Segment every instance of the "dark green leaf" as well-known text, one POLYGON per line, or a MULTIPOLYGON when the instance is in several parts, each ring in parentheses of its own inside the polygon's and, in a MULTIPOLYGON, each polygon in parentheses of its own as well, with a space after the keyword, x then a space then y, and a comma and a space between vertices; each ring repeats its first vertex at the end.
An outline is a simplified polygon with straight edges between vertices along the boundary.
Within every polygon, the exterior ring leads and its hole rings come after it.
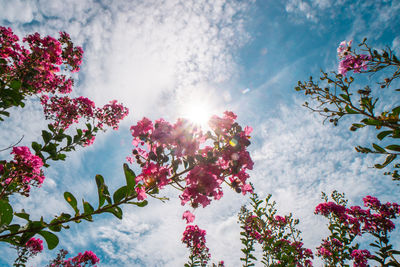
POLYGON ((69 203, 76 213, 77 214, 79 214, 79 210, 77 206, 77 201, 75 197, 69 192, 65 192, 64 195, 65 200, 69 203))
POLYGON ((104 211, 112 213, 115 216, 120 219, 122 219, 122 213, 123 215, 121 208, 117 206, 117 207, 110 208, 104 211))
POLYGON ((131 204, 141 207, 145 207, 148 203, 148 201, 146 200, 141 201, 143 202, 134 202, 130 201, 132 202, 128 202, 126 203, 131 204))
POLYGON ((388 135, 392 133, 392 131, 388 130, 390 131, 384 131, 380 132, 377 136, 378 139, 381 140, 383 139, 388 135))
POLYGON ((123 167, 126 180, 127 186, 127 193, 128 197, 134 190, 136 182, 136 176, 134 172, 129 167, 126 163, 124 163, 123 167))
POLYGON ((347 105, 345 107, 346 112, 350 114, 358 114, 358 112, 352 109, 347 105))
POLYGON ((368 118, 362 120, 362 122, 363 122, 367 125, 373 125, 378 126, 382 125, 382 122, 378 120, 370 119, 369 118, 367 119, 368 118))
POLYGON ((386 150, 381 147, 378 145, 374 143, 372 144, 374 149, 378 152, 382 153, 386 153, 386 150))
POLYGON ((344 100, 349 101, 350 100, 348 95, 344 94, 340 94, 340 95, 344 100))
POLYGON ((23 210, 19 213, 14 213, 14 215, 20 218, 24 219, 28 221, 30 221, 30 215, 25 212, 25 210, 23 210))
POLYGON ((51 250, 55 248, 58 245, 59 241, 58 237, 54 234, 48 231, 41 231, 37 234, 39 234, 45 239, 49 250, 51 250))
POLYGON ((115 192, 113 196, 114 203, 118 203, 127 196, 127 186, 124 186, 122 187, 115 191, 115 192))
POLYGON ((36 152, 40 151, 42 147, 39 143, 35 142, 32 142, 32 147, 35 152, 36 152))
POLYGON ((21 81, 16 80, 12 80, 14 81, 11 81, 9 87, 15 90, 19 90, 21 87, 21 81))
POLYGON ((44 142, 44 143, 48 143, 51 139, 52 138, 52 134, 51 133, 44 130, 42 131, 42 135, 44 142))
POLYGON ((92 214, 94 211, 94 209, 89 202, 83 201, 83 205, 85 214, 92 214))
POLYGON ((397 156, 393 154, 391 154, 387 156, 384 163, 382 164, 375 164, 375 168, 381 169, 385 167, 394 160, 397 156))
POLYGON ((66 158, 66 155, 64 154, 57 154, 57 160, 63 160, 63 162, 66 158))
POLYGON ((12 207, 8 202, 4 200, 0 200, 0 226, 7 225, 9 225, 11 222, 13 218, 13 211, 12 207))
POLYGON ((104 178, 100 175, 96 175, 95 180, 96 178, 96 182, 98 189, 99 203, 99 207, 103 206, 105 201, 106 199, 108 203, 111 204, 111 200, 107 185, 104 182, 104 178))
POLYGON ((72 143, 72 137, 68 135, 66 135, 67 141, 67 146, 70 146, 72 143))
POLYGON ((392 110, 393 115, 395 116, 400 114, 400 106, 397 107, 393 109, 392 110))
MULTIPOLYGON (((48 229, 54 232, 60 232, 61 230, 61 225, 59 224, 51 226, 49 226, 48 229)), ((50 224, 58 222, 58 219, 56 218, 54 219, 50 222, 50 224)))
POLYGON ((398 145, 388 145, 390 146, 386 146, 385 148, 393 151, 400 151, 400 146, 398 145))
POLYGON ((16 224, 12 224, 14 225, 10 225, 7 227, 7 231, 8 229, 11 233, 15 233, 20 230, 20 225, 16 224))

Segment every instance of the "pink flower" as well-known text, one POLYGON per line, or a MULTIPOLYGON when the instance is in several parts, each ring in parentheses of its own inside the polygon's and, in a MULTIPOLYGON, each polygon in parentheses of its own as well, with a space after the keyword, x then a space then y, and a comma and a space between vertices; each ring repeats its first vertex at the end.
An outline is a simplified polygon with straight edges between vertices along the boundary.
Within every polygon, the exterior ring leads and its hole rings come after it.
POLYGON ((185 230, 183 234, 182 243, 186 244, 187 247, 191 249, 193 255, 203 259, 206 262, 210 257, 209 250, 206 245, 206 238, 205 240, 206 231, 201 229, 196 225, 188 225, 185 230))
POLYGON ((347 55, 351 48, 352 40, 348 42, 344 41, 342 41, 339 45, 339 47, 337 49, 338 56, 339 58, 343 58, 347 55))
POLYGON ((35 255, 43 250, 43 241, 41 239, 37 238, 37 239, 32 237, 32 238, 28 240, 26 244, 26 248, 33 254, 35 255))
POLYGON ((7 176, 2 176, 0 182, 0 186, 7 184, 13 184, 12 188, 13 188, 12 192, 8 192, 11 194, 14 192, 24 195, 28 196, 30 189, 31 185, 35 186, 40 187, 43 182, 45 178, 41 169, 43 162, 41 158, 31 153, 29 148, 25 146, 19 147, 13 147, 11 154, 15 155, 14 156, 14 160, 8 163, 6 162, 2 167, 2 171, 7 170, 7 176))
POLYGON ((370 59, 371 58, 367 55, 363 54, 354 56, 349 54, 341 61, 340 61, 338 69, 338 73, 343 75, 344 76, 346 75, 347 71, 353 70, 354 73, 359 73, 363 70, 367 70, 367 64, 370 59))
POLYGON ((352 251, 351 256, 354 260, 354 266, 361 267, 367 267, 368 265, 368 258, 371 258, 371 255, 369 251, 367 250, 358 250, 356 249, 352 251))
POLYGON ((182 218, 183 219, 187 220, 186 221, 186 223, 192 223, 194 221, 195 217, 195 215, 191 213, 191 212, 187 210, 187 211, 184 212, 182 218))
POLYGON ((137 199, 140 201, 146 199, 147 197, 146 192, 144 188, 140 186, 141 187, 136 187, 135 190, 138 195, 137 194, 137 199))
POLYGON ((278 215, 277 214, 274 218, 278 225, 283 226, 287 223, 286 218, 278 215))

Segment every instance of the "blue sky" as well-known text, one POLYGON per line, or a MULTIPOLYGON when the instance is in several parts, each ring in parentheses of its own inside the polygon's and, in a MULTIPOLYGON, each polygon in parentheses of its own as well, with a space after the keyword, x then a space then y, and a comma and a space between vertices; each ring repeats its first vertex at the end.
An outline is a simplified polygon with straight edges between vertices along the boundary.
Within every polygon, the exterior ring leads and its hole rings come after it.
MULTIPOLYGON (((318 77, 320 69, 333 70, 337 68, 336 48, 341 41, 353 39, 357 44, 366 36, 373 47, 380 48, 388 46, 400 54, 400 1, 295 0, 275 1, 205 1, 201 0, 101 1, 78 0, 66 1, 40 0, 36 1, 0 0, 0 25, 11 27, 20 36, 35 32, 54 36, 60 31, 69 32, 75 44, 83 46, 85 53, 82 69, 76 77, 77 83, 74 94, 89 96, 100 106, 114 98, 128 105, 131 111, 118 132, 109 131, 98 137, 93 146, 70 154, 65 164, 55 163, 46 172, 46 181, 43 187, 34 191, 29 199, 13 198, 16 209, 23 207, 32 214, 43 215, 47 218, 69 209, 62 196, 63 191, 73 192, 78 199, 83 197, 96 203, 95 174, 102 173, 111 188, 123 185, 122 164, 132 149, 129 127, 144 116, 154 119, 162 117, 170 121, 185 115, 185 104, 190 103, 202 105, 211 113, 220 113, 225 110, 232 110, 238 114, 240 123, 255 128, 250 149, 255 165, 250 178, 261 198, 271 192, 282 214, 293 212, 301 221, 300 226, 306 246, 314 249, 327 233, 324 219, 313 215, 313 209, 319 203, 321 190, 329 193, 335 189, 347 194, 351 204, 360 205, 363 196, 374 195, 385 201, 397 201, 400 195, 398 189, 390 179, 371 167, 377 158, 357 154, 353 146, 369 143, 375 132, 365 129, 353 134, 348 130, 351 120, 343 120, 338 127, 322 124, 322 119, 300 106, 306 99, 293 90, 298 80, 306 80, 311 75, 318 77)), ((185 225, 180 216, 187 207, 181 207, 175 191, 165 189, 164 194, 172 198, 167 204, 153 199, 146 208, 123 207, 125 215, 122 221, 108 215, 98 216, 94 223, 81 223, 62 233, 59 248, 65 248, 73 255, 88 249, 93 250, 101 259, 101 266, 182 266, 188 255, 180 240, 185 225)), ((196 223, 208 232, 207 239, 214 261, 224 260, 227 266, 239 266, 240 250, 239 231, 236 215, 246 198, 227 189, 223 198, 204 209, 196 210, 196 223)), ((36 140, 46 124, 37 101, 32 99, 25 109, 16 111, 9 121, 2 124, 0 146, 5 147, 24 135, 24 145, 36 140)), ((9 266, 14 257, 13 250, 2 244, 0 251, 0 266, 9 266)), ((31 262, 32 266, 43 266, 57 251, 49 251, 38 256, 31 262)), ((400 240, 398 231, 392 235, 400 240)), ((399 99, 394 97, 392 102, 397 104, 399 99)), ((3 158, 9 157, 3 152, 3 158)))

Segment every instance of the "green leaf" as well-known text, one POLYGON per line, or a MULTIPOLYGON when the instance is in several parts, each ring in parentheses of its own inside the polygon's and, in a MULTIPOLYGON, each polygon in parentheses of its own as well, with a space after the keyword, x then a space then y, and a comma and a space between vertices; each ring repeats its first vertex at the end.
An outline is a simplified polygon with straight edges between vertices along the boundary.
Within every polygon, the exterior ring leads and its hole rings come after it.
POLYGON ((54 234, 48 231, 40 231, 38 234, 42 236, 45 239, 49 250, 51 250, 53 249, 58 245, 59 241, 58 237, 54 234))
MULTIPOLYGON (((61 230, 61 225, 52 225, 54 226, 49 226, 48 229, 54 232, 60 232, 61 230)), ((58 222, 58 219, 56 218, 54 219, 50 222, 50 224, 58 222)))
POLYGON ((134 202, 130 201, 132 202, 127 202, 128 204, 132 204, 140 207, 144 207, 149 203, 147 202, 149 201, 145 200, 141 202, 134 202))
POLYGON ((56 144, 52 143, 47 144, 45 147, 44 146, 42 150, 48 153, 53 157, 55 157, 57 152, 57 148, 56 144))
POLYGON ((57 160, 63 160, 63 162, 66 158, 66 154, 57 154, 57 160))
POLYGON ((127 185, 127 194, 128 196, 132 194, 134 191, 135 186, 136 182, 136 176, 134 172, 129 168, 128 164, 124 163, 123 166, 125 176, 127 185))
POLYGON ((111 200, 107 185, 104 182, 104 178, 100 175, 96 175, 96 177, 95 178, 98 189, 99 203, 99 207, 103 206, 105 201, 106 199, 108 203, 111 204, 111 200))
POLYGON ((65 200, 69 203, 76 213, 77 214, 79 214, 79 210, 77 206, 77 201, 75 197, 69 192, 65 192, 64 195, 65 200))
POLYGON ((363 119, 362 122, 363 122, 367 125, 372 125, 381 126, 382 124, 382 122, 381 121, 367 118, 365 119, 363 119))
POLYGON ((15 233, 21 229, 19 228, 21 228, 19 224, 12 224, 14 225, 10 225, 7 227, 7 231, 8 229, 11 233, 15 233))
POLYGON ((24 209, 21 209, 23 210, 19 213, 14 213, 14 215, 20 218, 24 219, 28 221, 30 221, 30 215, 26 213, 24 209))
POLYGON ((79 138, 82 137, 83 133, 84 132, 80 129, 76 129, 77 133, 77 134, 79 138))
POLYGON ((44 130, 42 130, 42 135, 44 142, 44 143, 48 143, 51 139, 52 138, 52 134, 51 133, 44 130))
POLYGON ((346 112, 350 114, 358 114, 358 112, 352 109, 347 105, 345 107, 346 112))
POLYGON ((83 201, 83 205, 85 214, 92 214, 94 212, 94 208, 92 207, 90 203, 83 200, 81 201, 83 201))
POLYGON ((350 101, 349 96, 345 94, 340 94, 340 95, 344 100, 349 101, 350 101))
POLYGON ((72 143, 72 137, 68 135, 66 136, 67 140, 67 146, 70 146, 72 143))
POLYGON ((115 192, 113 196, 114 203, 118 203, 127 196, 127 186, 124 186, 122 187, 115 191, 115 192))
POLYGON ((378 152, 382 153, 386 153, 386 150, 381 147, 378 145, 374 143, 372 144, 374 149, 378 152))
POLYGON ((3 116, 9 117, 10 113, 6 111, 0 111, 0 114, 5 115, 3 116))
POLYGON ((104 211, 111 213, 115 216, 120 219, 122 219, 122 210, 121 208, 117 206, 117 207, 110 208, 104 211))
POLYGON ((0 200, 0 226, 7 225, 9 225, 11 222, 13 218, 13 211, 12 207, 8 202, 4 200, 0 200))
POLYGON ((357 129, 365 127, 366 125, 363 124, 353 123, 351 127, 350 128, 351 131, 356 131, 357 129))
POLYGON ((9 87, 15 90, 19 90, 20 89, 22 84, 21 85, 21 81, 15 80, 14 80, 10 82, 9 87))
POLYGON ((400 106, 397 107, 393 109, 392 110, 393 115, 395 116, 400 114, 400 106))
POLYGON ((388 135, 392 133, 392 131, 388 130, 390 131, 384 131, 380 132, 377 136, 378 139, 381 140, 383 139, 388 135))
POLYGON ((398 145, 388 145, 390 146, 386 146, 385 148, 393 151, 400 151, 400 146, 398 145))
POLYGON ((36 152, 40 151, 42 147, 39 143, 35 142, 32 142, 32 145, 31 145, 34 151, 36 152))
POLYGON ((383 164, 375 164, 375 166, 373 167, 380 169, 384 168, 385 167, 389 164, 395 159, 396 159, 397 155, 391 154, 387 156, 383 164))

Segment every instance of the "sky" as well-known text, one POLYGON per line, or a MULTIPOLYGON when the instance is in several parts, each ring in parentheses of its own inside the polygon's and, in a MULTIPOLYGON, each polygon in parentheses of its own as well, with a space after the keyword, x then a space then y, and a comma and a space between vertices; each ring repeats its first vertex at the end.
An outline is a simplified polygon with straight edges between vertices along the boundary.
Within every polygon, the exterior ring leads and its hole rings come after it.
MULTIPOLYGON (((101 173, 112 191, 125 183, 122 166, 132 149, 129 127, 145 116, 151 119, 163 118, 172 122, 182 116, 187 116, 188 106, 200 106, 204 114, 220 114, 227 109, 237 113, 239 124, 253 126, 252 143, 249 149, 255 164, 250 180, 261 198, 271 193, 281 215, 291 213, 299 219, 305 246, 314 249, 328 233, 324 218, 313 215, 314 207, 320 202, 321 190, 329 194, 335 189, 346 194, 351 205, 362 205, 362 198, 367 195, 377 196, 383 201, 397 201, 400 196, 397 185, 371 166, 382 158, 369 155, 360 155, 353 149, 357 145, 368 145, 375 135, 373 129, 363 129, 355 133, 348 130, 354 118, 342 120, 337 128, 329 124, 322 124, 323 118, 301 106, 307 98, 294 91, 297 81, 319 76, 319 70, 336 71, 338 63, 336 48, 342 40, 353 40, 356 44, 366 37, 373 48, 389 47, 400 55, 400 1, 348 0, 265 0, 261 1, 209 0, 141 0, 105 0, 101 1, 79 0, 62 1, 54 0, 21 1, 0 0, 0 25, 10 27, 20 36, 36 32, 45 35, 57 36, 59 31, 67 31, 76 45, 82 46, 85 52, 81 71, 75 75, 76 83, 73 95, 90 97, 100 106, 115 98, 131 110, 118 131, 109 131, 98 136, 93 146, 69 154, 66 162, 55 162, 46 172, 46 181, 42 187, 33 191, 30 198, 15 197, 11 200, 16 210, 23 208, 33 216, 49 218, 64 211, 71 211, 62 196, 64 191, 72 192, 79 199, 84 198, 96 204, 97 196, 94 175, 101 173)), ((86 250, 93 250, 101 260, 99 266, 183 266, 189 253, 180 240, 186 224, 181 219, 182 213, 189 207, 181 207, 177 192, 167 189, 161 193, 171 198, 167 203, 152 198, 146 208, 123 206, 124 218, 119 220, 111 215, 98 215, 93 223, 84 222, 61 232, 59 248, 67 249, 71 256, 86 250)), ((196 224, 207 231, 207 242, 214 262, 224 260, 227 266, 240 266, 241 248, 236 214, 249 198, 225 188, 223 198, 204 209, 195 209, 196 224)), ((15 110, 9 120, 1 124, 0 147, 7 147, 24 135, 23 144, 27 145, 38 139, 46 124, 36 99, 30 99, 24 109, 15 110)), ((0 244, 0 266, 10 266, 15 258, 15 251, 4 244, 0 244)), ((57 250, 43 252, 30 262, 31 266, 43 266, 57 254, 57 250)), ((385 92, 379 92, 393 103, 398 103, 398 97, 385 92)), ((400 239, 400 231, 394 231, 392 240, 400 239)), ((8 152, 2 152, 2 158, 9 158, 8 152)))

